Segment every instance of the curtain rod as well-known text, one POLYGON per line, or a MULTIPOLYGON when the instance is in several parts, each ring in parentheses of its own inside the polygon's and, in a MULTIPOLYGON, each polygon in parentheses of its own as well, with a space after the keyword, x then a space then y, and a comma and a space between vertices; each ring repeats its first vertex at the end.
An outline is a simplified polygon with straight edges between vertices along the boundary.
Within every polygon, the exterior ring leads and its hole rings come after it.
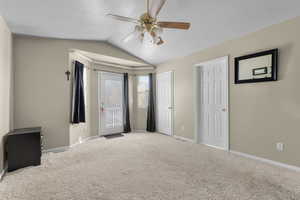
MULTIPOLYGON (((86 65, 84 65, 84 68, 86 68, 93 71, 98 72, 96 71, 103 72, 114 73, 119 74, 123 74, 128 73, 130 75, 139 75, 133 71, 130 70, 132 69, 125 69, 119 68, 120 70, 126 70, 131 72, 116 72, 112 70, 110 71, 111 70, 99 69, 93 68, 86 65)), ((119 69, 116 67, 115 67, 107 65, 103 65, 101 66, 107 67, 111 67, 115 68, 119 69)), ((140 74, 150 74, 147 72, 143 73, 140 74)), ((71 63, 75 64, 75 60, 71 63)))
POLYGON ((131 72, 126 72, 124 73, 120 72, 116 72, 107 70, 95 69, 91 69, 91 70, 99 72, 106 72, 110 73, 123 74, 128 73, 130 75, 135 76, 139 75, 143 75, 156 74, 154 73, 144 73, 138 74, 131 72))
MULTIPOLYGON (((95 69, 90 69, 94 71, 105 72, 111 73, 122 74, 126 74, 121 72, 116 72, 107 70, 95 69)), ((130 74, 129 72, 128 74, 130 74)))
MULTIPOLYGON (((95 71, 100 71, 114 73, 123 74, 125 74, 121 72, 117 72, 106 70, 96 69, 88 66, 84 64, 84 66, 83 64, 84 68, 95 71)), ((107 65, 104 67, 111 67, 113 66, 109 66, 107 65)), ((75 64, 75 60, 71 63, 75 64)))
MULTIPOLYGON (((96 61, 98 62, 93 61, 92 63, 93 63, 100 66, 107 67, 112 67, 118 69, 131 71, 130 70, 136 71, 138 69, 133 68, 135 67, 130 67, 117 64, 106 62, 102 62, 96 61)), ((141 67, 140 70, 155 70, 155 68, 153 67, 141 67)), ((72 63, 74 64, 76 60, 75 58, 72 63)))

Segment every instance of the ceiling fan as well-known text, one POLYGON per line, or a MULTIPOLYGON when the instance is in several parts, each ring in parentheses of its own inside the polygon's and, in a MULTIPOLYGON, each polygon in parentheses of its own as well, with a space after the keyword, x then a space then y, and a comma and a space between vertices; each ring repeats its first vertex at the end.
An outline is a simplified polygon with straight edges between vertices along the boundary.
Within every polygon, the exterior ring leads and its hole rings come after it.
POLYGON ((189 29, 191 25, 190 23, 182 22, 178 22, 158 21, 157 19, 158 15, 163 7, 167 0, 152 0, 150 6, 150 0, 147 0, 147 12, 141 15, 139 19, 135 19, 118 15, 111 14, 107 14, 107 16, 116 20, 134 23, 136 24, 134 31, 127 36, 124 40, 125 42, 130 40, 131 39, 136 36, 140 39, 141 42, 143 42, 145 37, 145 34, 148 34, 152 40, 151 40, 154 44, 159 45, 163 44, 164 42, 162 38, 163 29, 165 28, 174 29, 178 29, 187 30, 189 29))

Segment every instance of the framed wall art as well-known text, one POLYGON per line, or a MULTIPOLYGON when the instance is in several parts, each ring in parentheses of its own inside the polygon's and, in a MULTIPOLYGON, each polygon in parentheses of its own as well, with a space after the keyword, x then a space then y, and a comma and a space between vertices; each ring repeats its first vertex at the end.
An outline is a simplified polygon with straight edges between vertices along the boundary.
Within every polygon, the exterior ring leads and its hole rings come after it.
POLYGON ((278 61, 278 49, 273 49, 271 50, 265 51, 257 53, 239 57, 235 58, 235 82, 236 84, 247 83, 262 82, 269 81, 277 81, 278 61))

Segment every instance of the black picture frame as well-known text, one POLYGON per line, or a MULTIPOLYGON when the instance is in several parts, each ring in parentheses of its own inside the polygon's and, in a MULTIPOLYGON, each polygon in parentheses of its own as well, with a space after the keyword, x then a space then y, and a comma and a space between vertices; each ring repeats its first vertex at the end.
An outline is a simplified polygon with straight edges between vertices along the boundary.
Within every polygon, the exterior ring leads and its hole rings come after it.
MULTIPOLYGON (((271 50, 265 51, 248 55, 243 56, 235 58, 235 84, 252 83, 258 82, 277 81, 278 73, 278 58, 279 50, 277 49, 273 49, 271 50), (272 67, 271 65, 272 70, 271 77, 259 78, 244 80, 240 80, 239 77, 239 62, 242 60, 250 59, 252 58, 264 56, 268 56, 266 55, 272 55, 272 67)), ((257 69, 266 69, 266 67, 262 67, 257 69)), ((255 73, 254 70, 253 73, 255 73)))

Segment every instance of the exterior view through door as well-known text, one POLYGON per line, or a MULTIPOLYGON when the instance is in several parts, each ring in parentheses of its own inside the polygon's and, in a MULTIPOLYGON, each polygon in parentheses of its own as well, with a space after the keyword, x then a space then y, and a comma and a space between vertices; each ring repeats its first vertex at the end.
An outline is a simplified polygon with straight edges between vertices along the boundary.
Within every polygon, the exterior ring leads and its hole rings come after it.
POLYGON ((157 100, 157 131, 164 134, 169 135, 173 135, 173 73, 171 70, 170 72, 166 72, 157 74, 156 82, 157 100))
POLYGON ((199 142, 207 145, 227 150, 229 150, 229 135, 228 96, 228 57, 224 57, 218 59, 202 63, 196 66, 197 78, 196 86, 197 90, 197 96, 196 105, 198 105, 197 111, 198 113, 197 115, 199 127, 197 131, 199 135, 198 136, 199 142))
POLYGON ((124 87, 123 88, 124 82, 124 78, 123 74, 112 73, 108 72, 99 72, 98 75, 99 103, 99 117, 100 121, 99 125, 100 135, 108 135, 117 133, 121 133, 124 131, 123 118, 123 101, 124 97, 123 93, 124 87))

